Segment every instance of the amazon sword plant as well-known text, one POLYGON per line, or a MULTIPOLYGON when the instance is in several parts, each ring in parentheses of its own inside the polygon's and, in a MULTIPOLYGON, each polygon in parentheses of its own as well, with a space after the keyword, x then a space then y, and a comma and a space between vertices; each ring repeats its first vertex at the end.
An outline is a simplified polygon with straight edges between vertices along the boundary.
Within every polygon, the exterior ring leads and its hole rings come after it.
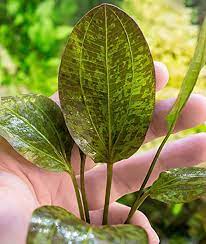
POLYGON ((206 19, 203 24, 199 35, 196 49, 176 102, 167 117, 168 127, 168 132, 161 144, 151 164, 124 225, 108 226, 109 203, 114 163, 133 155, 142 145, 153 114, 155 102, 155 76, 153 60, 147 43, 138 25, 133 19, 120 9, 112 5, 103 4, 96 7, 86 14, 76 25, 70 35, 63 54, 59 71, 59 93, 61 108, 54 102, 48 98, 41 95, 24 95, 17 97, 2 97, 0 108, 0 135, 8 141, 14 149, 32 163, 39 167, 50 171, 61 172, 67 172, 71 177, 75 191, 81 219, 61 208, 56 206, 46 206, 36 209, 33 214, 27 237, 27 243, 103 243, 148 243, 148 238, 146 233, 142 228, 128 224, 134 213, 148 196, 166 203, 184 203, 195 199, 206 193, 206 168, 188 168, 174 169, 161 173, 159 177, 151 187, 146 188, 147 183, 163 148, 174 129, 177 120, 195 85, 201 70, 206 62, 206 19), (105 200, 103 215, 102 226, 98 227, 90 225, 89 209, 84 182, 84 176, 86 156, 92 158, 95 163, 107 165, 107 176, 105 200), (80 166, 80 191, 71 163, 71 152, 75 142, 78 146, 81 158, 80 166))

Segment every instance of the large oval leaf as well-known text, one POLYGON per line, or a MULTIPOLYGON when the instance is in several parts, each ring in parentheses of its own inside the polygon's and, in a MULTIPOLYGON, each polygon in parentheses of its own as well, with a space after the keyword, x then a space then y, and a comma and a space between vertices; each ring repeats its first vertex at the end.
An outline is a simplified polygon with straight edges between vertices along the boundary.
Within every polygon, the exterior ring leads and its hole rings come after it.
POLYGON ((143 142, 147 130, 150 122, 154 106, 155 90, 155 78, 153 61, 148 46, 144 37, 136 22, 119 8, 108 4, 104 4, 95 8, 85 15, 75 27, 70 36, 63 55, 59 73, 59 88, 61 105, 65 116, 67 125, 75 141, 84 152, 94 159, 95 162, 107 162, 112 163, 122 159, 127 158, 136 152, 143 142))
POLYGON ((161 173, 159 178, 157 180, 151 187, 149 191, 152 198, 166 203, 182 203, 191 201, 200 197, 201 195, 206 194, 206 169, 202 168, 190 167, 192 168, 186 168, 174 169, 161 173))
POLYGON ((111 243, 116 244, 148 244, 148 238, 146 232, 142 228, 132 225, 125 225, 109 226, 95 227, 87 224, 82 221, 74 216, 74 215, 59 207, 49 206, 39 208, 34 211, 29 230, 27 238, 27 244, 52 244, 81 243, 88 244, 93 243, 97 244, 103 243, 107 244, 111 243))
POLYGON ((71 150, 73 146, 73 141, 66 126, 63 115, 57 104, 50 99, 41 95, 23 95, 25 96, 13 97, 6 97, 1 99, 0 110, 0 135, 6 139, 13 147, 17 151, 27 159, 39 167, 53 171, 63 171, 69 167, 68 161, 70 157, 71 150))

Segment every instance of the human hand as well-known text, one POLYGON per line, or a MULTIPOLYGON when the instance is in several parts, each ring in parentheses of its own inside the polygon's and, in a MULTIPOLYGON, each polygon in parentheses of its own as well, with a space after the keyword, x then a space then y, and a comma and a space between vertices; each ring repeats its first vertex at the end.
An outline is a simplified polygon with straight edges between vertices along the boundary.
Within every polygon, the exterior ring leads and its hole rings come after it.
MULTIPOLYGON (((12 149, 12 148, 4 139, 0 139, 0 197, 1 201, 0 208, 0 244, 20 244, 24 243, 31 214, 34 209, 43 205, 59 205, 78 216, 78 209, 72 183, 67 174, 63 173, 54 173, 38 168, 27 161, 12 149)), ((114 174, 112 187, 111 200, 109 219, 109 224, 118 224, 123 223, 127 216, 129 211, 128 207, 115 203, 117 199, 126 194, 137 190, 141 184, 155 153, 155 149, 145 153, 135 154, 130 158, 114 164, 114 174)), ((164 149, 149 182, 150 185, 158 176, 160 172, 170 168, 190 166, 206 161, 206 134, 202 133, 168 144, 164 149)), ((88 170, 85 176, 85 181, 90 210, 91 222, 97 225, 101 224, 104 200, 106 180, 106 169, 104 164, 95 168, 93 162, 87 158, 86 165, 88 170)), ((176 127, 176 132, 191 127, 206 121, 206 98, 199 95, 192 95, 181 115, 176 127)), ((165 134, 166 128, 165 116, 169 111, 175 99, 170 99, 157 102, 152 122, 148 131, 145 142, 150 141, 165 134)), ((141 211, 137 211, 130 223, 141 226, 147 231, 150 243, 155 244, 160 241, 144 215, 141 211)), ((165 67, 159 63, 155 63, 157 82, 157 90, 163 88, 168 79, 168 73, 165 67)), ((79 171, 79 161, 78 148, 74 147, 72 155, 72 163, 77 176, 79 171)), ((58 103, 58 98, 55 94, 54 98, 58 103)))

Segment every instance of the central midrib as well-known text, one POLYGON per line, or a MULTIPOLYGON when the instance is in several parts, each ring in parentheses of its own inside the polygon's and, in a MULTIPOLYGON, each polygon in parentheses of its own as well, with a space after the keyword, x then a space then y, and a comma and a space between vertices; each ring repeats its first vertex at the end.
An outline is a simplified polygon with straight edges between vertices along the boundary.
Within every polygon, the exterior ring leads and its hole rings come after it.
POLYGON ((107 15, 107 8, 105 4, 105 60, 106 74, 107 92, 107 97, 108 115, 108 160, 110 160, 111 154, 112 141, 111 134, 111 112, 110 95, 110 90, 109 77, 108 60, 108 43, 107 36, 108 38, 107 15))

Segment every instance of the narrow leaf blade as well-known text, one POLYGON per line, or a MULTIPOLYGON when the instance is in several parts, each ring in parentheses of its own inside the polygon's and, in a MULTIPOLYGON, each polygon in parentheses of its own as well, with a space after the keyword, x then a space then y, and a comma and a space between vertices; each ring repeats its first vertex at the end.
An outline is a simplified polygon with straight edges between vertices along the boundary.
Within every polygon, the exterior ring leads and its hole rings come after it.
POLYGON ((0 110, 0 135, 6 139, 11 144, 14 149, 28 160, 39 167, 53 171, 64 171, 67 166, 67 157, 69 160, 71 151, 73 145, 73 141, 69 133, 65 124, 63 115, 58 105, 49 98, 39 95, 25 95, 17 97, 5 97, 1 99, 0 110))
POLYGON ((154 107, 155 95, 155 78, 153 61, 146 41, 141 31, 135 21, 120 9, 106 3, 95 8, 85 15, 75 27, 69 38, 66 48, 63 55, 59 73, 59 91, 61 104, 70 133, 83 152, 93 158, 95 162, 115 162, 124 158, 127 158, 136 152, 143 142, 147 130, 149 125, 154 107))
POLYGON ((190 167, 192 168, 186 168, 174 169, 161 173, 159 177, 155 183, 151 187, 149 191, 151 198, 167 203, 183 203, 188 202, 194 200, 198 198, 202 195, 206 193, 206 169, 202 168, 190 167))
POLYGON ((45 244, 56 243, 60 244, 69 243, 100 243, 117 243, 144 244, 148 244, 148 238, 146 232, 141 228, 136 226, 130 225, 123 225, 111 226, 97 227, 89 225, 77 218, 72 214, 68 212, 64 209, 59 207, 51 206, 44 206, 34 211, 28 233, 27 238, 27 244, 45 244))
POLYGON ((177 120, 179 116, 179 115, 187 101, 195 86, 198 79, 199 74, 201 70, 206 63, 206 18, 205 18, 200 31, 198 40, 195 52, 187 73, 184 79, 177 99, 172 109, 168 115, 167 118, 169 129, 173 127, 177 120))

